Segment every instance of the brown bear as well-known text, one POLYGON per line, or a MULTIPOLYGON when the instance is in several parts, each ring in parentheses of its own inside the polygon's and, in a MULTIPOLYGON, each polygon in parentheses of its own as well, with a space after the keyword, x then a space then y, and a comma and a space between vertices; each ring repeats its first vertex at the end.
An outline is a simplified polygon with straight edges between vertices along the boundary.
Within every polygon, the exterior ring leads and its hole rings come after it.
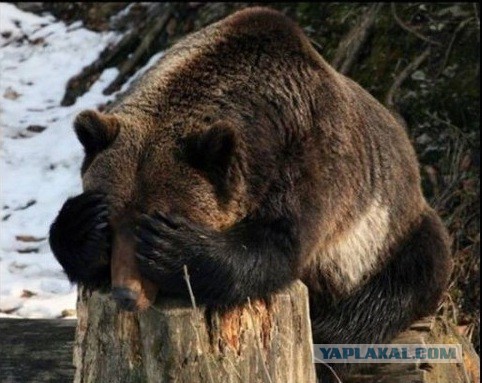
POLYGON ((71 280, 95 287, 112 278, 113 296, 128 311, 147 307, 156 293, 189 296, 183 277, 183 265, 188 268, 194 294, 198 302, 215 307, 231 307, 251 299, 266 298, 296 279, 301 279, 309 288, 314 343, 372 343, 388 341, 411 322, 434 311, 446 287, 451 268, 447 233, 440 219, 423 198, 416 155, 406 133, 389 111, 353 81, 336 72, 315 50, 300 28, 280 13, 266 8, 248 8, 189 36, 171 48, 107 114, 84 110, 75 121, 75 130, 85 149, 82 177, 85 193, 66 201, 51 229, 50 241, 53 252, 71 280), (128 280, 116 280, 118 266, 130 262, 128 280))

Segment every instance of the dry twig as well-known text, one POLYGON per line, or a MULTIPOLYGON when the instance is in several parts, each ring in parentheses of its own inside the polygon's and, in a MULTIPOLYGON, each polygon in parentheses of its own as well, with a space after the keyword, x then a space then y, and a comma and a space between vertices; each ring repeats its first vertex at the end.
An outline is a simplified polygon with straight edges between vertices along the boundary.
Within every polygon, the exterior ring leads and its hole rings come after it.
POLYGON ((455 30, 453 34, 450 42, 445 53, 443 62, 440 68, 438 75, 442 73, 446 66, 452 50, 452 48, 457 36, 462 29, 472 20, 473 20, 473 16, 462 21, 455 30))
POLYGON ((395 79, 387 93, 385 100, 385 105, 393 109, 395 108, 396 101, 395 99, 400 87, 405 80, 427 59, 431 52, 430 46, 405 67, 395 79))
POLYGON ((374 25, 378 13, 382 7, 384 3, 375 3, 368 9, 359 21, 340 42, 336 51, 335 56, 332 62, 333 67, 343 74, 348 74, 352 66, 355 62, 364 45, 368 39, 371 30, 374 25))
MULTIPOLYGON (((193 309, 194 315, 194 319, 196 322, 200 320, 201 316, 196 304, 195 296, 194 296, 191 284, 190 283, 190 277, 188 273, 187 265, 183 265, 184 279, 186 283, 190 297, 193 309)), ((209 382, 214 383, 213 375, 211 369, 209 358, 207 353, 202 350, 202 344, 200 335, 198 329, 198 322, 193 324, 197 340, 197 342, 200 348, 205 357, 204 359, 206 364, 207 372, 208 370, 209 382)))

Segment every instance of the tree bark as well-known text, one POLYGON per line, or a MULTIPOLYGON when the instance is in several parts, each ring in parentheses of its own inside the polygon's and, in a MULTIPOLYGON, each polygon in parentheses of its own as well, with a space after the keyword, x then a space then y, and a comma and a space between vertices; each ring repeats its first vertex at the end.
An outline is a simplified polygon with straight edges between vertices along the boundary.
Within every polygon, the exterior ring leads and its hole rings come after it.
POLYGON ((415 323, 408 329, 397 336, 391 343, 396 344, 423 344, 427 345, 438 344, 461 344, 463 363, 449 363, 377 364, 361 364, 355 365, 344 383, 463 383, 473 383, 480 382, 480 359, 469 340, 465 337, 459 334, 454 326, 441 317, 429 317, 415 323))
POLYGON ((194 309, 185 301, 161 298, 157 304, 146 311, 138 314, 119 311, 109 295, 96 292, 90 294, 85 291, 79 291, 78 320, 74 350, 75 382, 184 382, 188 383, 263 382, 300 382, 307 383, 316 382, 314 365, 312 359, 312 344, 307 289, 300 281, 274 296, 269 304, 257 300, 224 313, 211 311, 204 308, 194 309))

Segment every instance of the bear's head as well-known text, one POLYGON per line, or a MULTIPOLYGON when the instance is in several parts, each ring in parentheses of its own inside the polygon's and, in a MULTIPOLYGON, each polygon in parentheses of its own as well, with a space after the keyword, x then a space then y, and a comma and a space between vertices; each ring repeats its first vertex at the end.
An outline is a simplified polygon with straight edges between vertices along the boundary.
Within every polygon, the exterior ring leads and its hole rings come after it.
POLYGON ((106 194, 109 206, 112 231, 111 278, 113 295, 119 301, 128 297, 136 302, 135 309, 144 309, 152 303, 158 291, 162 287, 142 278, 137 267, 135 236, 136 221, 141 214, 153 214, 157 211, 166 214, 176 214, 198 223, 220 230, 231 225, 246 213, 245 190, 240 161, 240 145, 235 131, 229 121, 211 121, 207 118, 202 124, 186 123, 182 128, 176 121, 152 121, 144 116, 140 118, 128 114, 118 113, 105 114, 88 110, 79 114, 74 123, 74 129, 85 151, 85 157, 81 170, 84 191, 98 191, 106 194))
POLYGON ((293 132, 304 131, 313 109, 312 100, 304 83, 317 84, 318 78, 314 69, 319 67, 321 59, 300 29, 285 17, 272 10, 251 8, 239 12, 178 42, 120 98, 107 114, 90 111, 81 112, 73 124, 77 135, 86 150, 82 171, 84 191, 100 191, 107 195, 112 229, 112 288, 136 299, 138 309, 148 306, 159 287, 141 279, 137 265, 135 235, 136 223, 143 214, 174 214, 217 231, 228 228, 266 205, 267 194, 273 201, 274 209, 284 210, 287 204, 297 205, 297 200, 284 199, 283 181, 293 185, 293 179, 283 170, 289 167, 290 159, 301 156, 301 141, 293 132))

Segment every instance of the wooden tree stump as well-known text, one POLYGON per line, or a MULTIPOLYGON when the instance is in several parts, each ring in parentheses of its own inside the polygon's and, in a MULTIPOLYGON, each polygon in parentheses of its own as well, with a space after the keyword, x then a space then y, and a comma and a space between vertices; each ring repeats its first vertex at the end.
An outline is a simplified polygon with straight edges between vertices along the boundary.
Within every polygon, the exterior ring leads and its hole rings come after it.
POLYGON ((95 292, 91 295, 80 290, 78 308, 78 321, 74 351, 74 363, 76 367, 75 382, 160 382, 197 383, 256 382, 311 383, 316 382, 314 365, 312 361, 312 344, 307 289, 301 282, 297 282, 274 296, 269 306, 260 300, 225 313, 211 312, 205 308, 193 309, 188 302, 170 299, 163 299, 145 312, 138 314, 119 311, 109 295, 95 292))

